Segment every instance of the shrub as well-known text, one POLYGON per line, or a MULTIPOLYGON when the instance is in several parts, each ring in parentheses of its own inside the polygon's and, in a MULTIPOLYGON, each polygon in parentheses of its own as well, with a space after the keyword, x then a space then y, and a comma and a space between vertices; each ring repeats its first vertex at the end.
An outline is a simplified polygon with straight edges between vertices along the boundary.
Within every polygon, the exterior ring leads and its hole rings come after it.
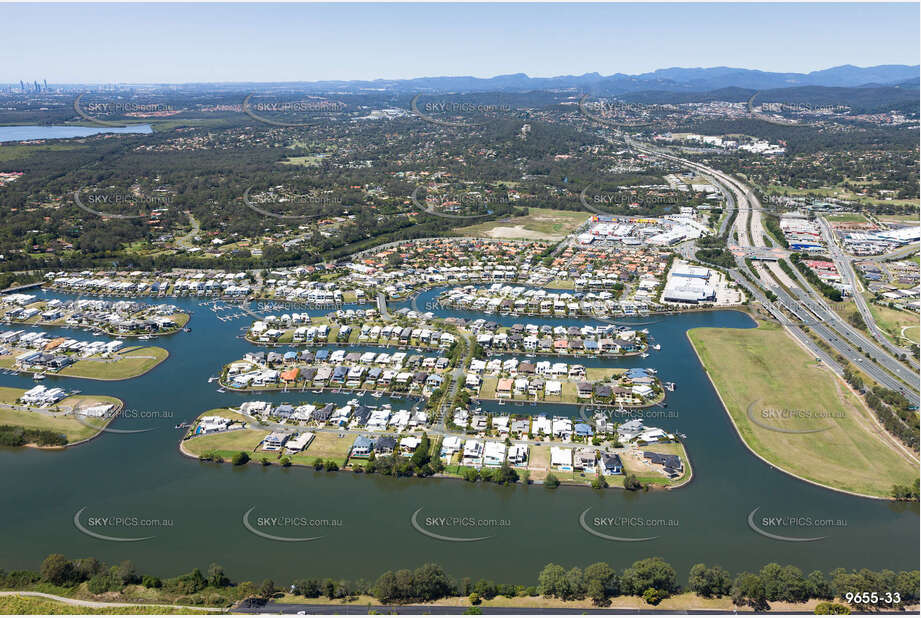
POLYGON ((556 488, 561 484, 559 480, 553 473, 548 473, 544 481, 544 486, 551 489, 556 488))
POLYGON ((250 458, 248 454, 244 451, 240 451, 233 456, 231 461, 234 466, 244 465, 249 462, 250 458))
POLYGON ((845 605, 825 601, 827 602, 822 602, 816 605, 814 612, 817 615, 842 615, 851 614, 851 611, 849 607, 845 605))
POLYGON ((653 588, 648 588, 643 592, 642 596, 645 602, 654 606, 659 604, 663 600, 669 596, 667 592, 653 588))

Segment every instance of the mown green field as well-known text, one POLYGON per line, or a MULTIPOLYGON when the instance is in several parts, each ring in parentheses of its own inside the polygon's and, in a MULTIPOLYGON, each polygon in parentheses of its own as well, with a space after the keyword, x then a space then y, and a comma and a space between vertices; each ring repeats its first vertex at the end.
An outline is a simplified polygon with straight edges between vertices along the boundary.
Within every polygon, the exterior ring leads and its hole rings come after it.
POLYGON ((93 358, 80 360, 60 371, 59 375, 71 377, 86 378, 102 380, 123 380, 137 377, 151 370, 165 360, 170 355, 166 349, 155 346, 133 348, 125 353, 119 354, 116 358, 110 359, 93 358))
MULTIPOLYGON (((26 389, 0 387, 0 403, 5 404, 0 406, 0 425, 12 425, 32 429, 47 430, 65 434, 69 443, 93 437, 112 420, 110 419, 85 418, 79 421, 69 414, 57 416, 41 412, 16 409, 9 407, 24 393, 26 389)), ((90 407, 107 403, 120 404, 120 400, 110 396, 77 395, 63 399, 54 406, 53 410, 65 410, 90 407)))
POLYGON ((749 330, 704 328, 692 329, 688 335, 746 444, 759 455, 783 470, 829 487, 874 496, 888 496, 893 484, 908 484, 918 476, 917 465, 879 434, 870 412, 845 385, 794 342, 778 325, 761 323, 758 328, 749 330), (749 411, 761 425, 791 431, 821 430, 808 433, 787 433, 763 427, 750 420, 749 411), (782 412, 779 418, 772 410, 793 412, 782 412))

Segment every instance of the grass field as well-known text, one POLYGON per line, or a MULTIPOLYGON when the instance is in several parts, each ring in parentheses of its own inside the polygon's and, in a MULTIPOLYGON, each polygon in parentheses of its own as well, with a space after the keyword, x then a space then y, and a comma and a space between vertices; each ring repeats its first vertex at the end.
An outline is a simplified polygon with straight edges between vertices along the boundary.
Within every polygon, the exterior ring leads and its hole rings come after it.
POLYGON ((99 359, 93 358, 80 360, 73 364, 61 370, 58 375, 70 377, 87 378, 101 380, 124 380, 140 376, 157 366, 169 356, 166 349, 154 346, 134 348, 114 359, 99 359))
POLYGON ((826 219, 831 222, 848 223, 864 223, 868 221, 864 215, 857 213, 839 213, 841 214, 827 215, 826 219))
POLYGON ((871 302, 868 302, 869 309, 878 327, 888 335, 890 339, 898 345, 906 345, 906 341, 901 338, 905 328, 904 336, 912 342, 919 343, 918 335, 919 331, 919 316, 908 311, 894 309, 871 302))
POLYGON ((689 336, 746 444, 758 454, 781 469, 826 486, 873 496, 888 496, 893 484, 908 484, 917 477, 917 466, 878 434, 870 413, 846 385, 817 363, 778 326, 761 323, 757 329, 746 330, 701 328, 689 330, 689 336), (776 418, 763 410, 783 410, 802 411, 776 418), (809 433, 786 433, 765 428, 761 424, 791 431, 822 430, 809 433), (760 425, 748 417, 749 408, 760 425))
POLYGON ((545 240, 558 241, 577 228, 589 218, 590 213, 582 211, 566 211, 547 209, 530 208, 527 216, 487 222, 454 229, 456 233, 465 236, 512 239, 545 240))
POLYGON ((245 451, 252 456, 253 450, 269 432, 264 430, 245 429, 213 434, 192 438, 184 442, 184 448, 190 453, 197 456, 207 453, 214 452, 228 459, 240 451, 245 451))
MULTIPOLYGON (((82 423, 68 414, 57 416, 47 413, 15 409, 0 405, 0 425, 13 425, 33 429, 47 430, 65 434, 69 443, 91 438, 109 423, 111 419, 84 418, 82 423)), ((77 395, 63 399, 51 409, 64 411, 90 407, 106 403, 120 404, 121 400, 107 396, 77 395)), ((26 389, 0 387, 0 402, 11 405, 24 393, 26 389)))
MULTIPOLYGON (((315 437, 306 450, 299 454, 288 456, 292 463, 307 465, 312 465, 317 458, 336 461, 340 466, 344 465, 356 436, 347 434, 340 438, 337 433, 329 432, 315 432, 315 437)), ((353 463, 363 463, 360 459, 353 463)))
POLYGON ((280 163, 287 165, 310 167, 314 167, 318 166, 322 160, 322 156, 312 155, 307 156, 302 156, 288 157, 280 163))
POLYGON ((22 144, 11 144, 0 147, 0 162, 4 162, 27 158, 43 152, 56 151, 62 151, 87 148, 83 146, 58 144, 36 144, 32 145, 22 144))

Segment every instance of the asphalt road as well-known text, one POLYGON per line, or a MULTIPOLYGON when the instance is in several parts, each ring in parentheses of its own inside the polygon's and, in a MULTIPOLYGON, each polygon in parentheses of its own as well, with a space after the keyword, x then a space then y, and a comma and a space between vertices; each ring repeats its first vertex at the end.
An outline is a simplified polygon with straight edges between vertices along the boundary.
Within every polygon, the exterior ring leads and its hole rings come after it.
MULTIPOLYGON (((765 288, 771 290, 791 313, 804 322, 808 323, 813 332, 839 354, 848 359, 874 380, 885 387, 902 393, 915 407, 920 404, 917 375, 866 338, 854 327, 840 319, 834 312, 828 309, 817 291, 808 286, 804 288, 796 285, 791 291, 799 297, 794 298, 773 281, 765 281, 747 269, 743 258, 736 257, 738 270, 747 272, 765 288), (860 342, 859 347, 871 355, 869 359, 851 343, 860 342), (803 301, 812 309, 813 316, 802 306, 803 301), (834 324, 842 333, 835 332, 826 324, 834 324)), ((627 138, 628 144, 641 152, 681 163, 711 177, 731 193, 739 210, 736 222, 739 243, 746 250, 752 245, 759 247, 764 246, 761 219, 762 206, 750 188, 739 181, 717 170, 637 143, 627 138), (750 241, 748 230, 754 230, 750 241)), ((842 368, 795 325, 772 305, 763 294, 737 273, 737 280, 756 298, 795 336, 838 374, 842 376, 842 368)))
POLYGON ((829 250, 838 270, 843 276, 854 292, 853 297, 858 310, 863 318, 875 340, 892 355, 905 355, 909 365, 917 371, 919 366, 912 357, 910 351, 895 345, 890 342, 876 324, 865 298, 859 292, 859 282, 853 268, 852 260, 836 243, 833 233, 824 217, 820 217, 819 222, 829 250))

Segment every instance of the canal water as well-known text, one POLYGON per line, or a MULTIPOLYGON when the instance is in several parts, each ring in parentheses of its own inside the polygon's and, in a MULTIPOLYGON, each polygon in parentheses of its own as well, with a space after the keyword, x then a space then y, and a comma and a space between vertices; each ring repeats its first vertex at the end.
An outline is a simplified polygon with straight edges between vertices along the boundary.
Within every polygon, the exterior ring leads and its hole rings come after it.
MULTIPOLYGON (((193 313, 188 332, 145 343, 168 347, 171 358, 143 377, 119 383, 48 377, 45 384, 120 397, 132 414, 112 422, 113 430, 150 430, 137 433, 105 433, 87 445, 52 453, 29 449, 1 449, 0 569, 37 568, 47 553, 95 557, 111 563, 131 558, 142 572, 168 576, 220 562, 234 579, 289 581, 299 577, 371 578, 388 569, 409 568, 434 560, 455 576, 485 577, 504 582, 533 583, 543 564, 584 565, 601 559, 620 569, 641 558, 660 555, 674 565, 683 580, 694 563, 718 564, 733 571, 755 569, 768 562, 794 563, 803 569, 863 568, 917 569, 918 506, 855 498, 797 481, 752 456, 738 438, 684 333, 695 327, 752 328, 753 322, 741 312, 721 311, 638 319, 662 348, 645 358, 634 357, 604 361, 610 366, 656 368, 660 379, 678 384, 650 424, 683 433, 694 471, 694 482, 679 490, 640 492, 564 487, 552 491, 539 486, 501 487, 450 480, 393 478, 292 468, 206 464, 181 456, 176 448, 182 433, 173 427, 213 408, 238 405, 245 400, 345 402, 354 395, 299 393, 250 394, 220 393, 208 379, 253 346, 239 338, 251 317, 220 321, 210 307, 192 299, 167 299, 193 313), (807 542, 783 542, 757 534, 748 523, 752 521, 769 533, 799 538, 825 538, 807 542), (796 524, 777 527, 769 522, 772 517, 795 518, 796 524), (479 540, 453 543, 430 535, 479 540), (622 539, 654 538, 643 541, 610 540, 592 532, 622 539), (272 540, 257 532, 289 540, 272 540), (105 540, 85 532, 119 539, 105 540)), ((507 323, 581 324, 585 321, 491 316, 438 309, 437 314, 476 317, 507 323)), ((510 413, 573 413, 571 406, 500 407, 510 413)), ((0 386, 30 387, 35 383, 27 377, 0 375, 0 386)), ((89 340, 98 336, 70 329, 47 329, 89 340)), ((435 301, 436 289, 417 299, 420 309, 435 301)), ((411 407, 409 402, 391 401, 395 409, 411 407)), ((365 396, 363 404, 387 403, 365 396)))

